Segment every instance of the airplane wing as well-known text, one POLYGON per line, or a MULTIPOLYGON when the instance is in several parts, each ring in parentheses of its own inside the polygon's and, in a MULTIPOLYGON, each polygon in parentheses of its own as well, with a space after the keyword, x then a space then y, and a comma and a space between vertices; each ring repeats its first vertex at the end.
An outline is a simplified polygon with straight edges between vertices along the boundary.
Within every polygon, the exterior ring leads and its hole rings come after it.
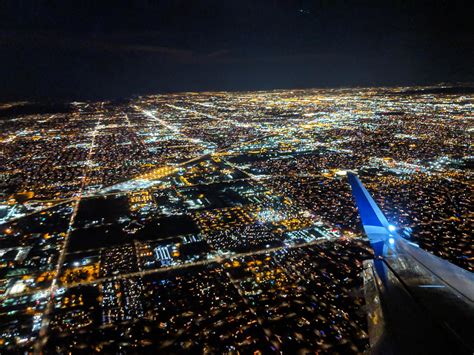
POLYGON ((427 252, 398 235, 396 228, 391 225, 357 176, 348 172, 348 178, 364 229, 374 251, 374 260, 368 260, 363 264, 364 290, 368 317, 371 354, 474 354, 474 274, 427 252))

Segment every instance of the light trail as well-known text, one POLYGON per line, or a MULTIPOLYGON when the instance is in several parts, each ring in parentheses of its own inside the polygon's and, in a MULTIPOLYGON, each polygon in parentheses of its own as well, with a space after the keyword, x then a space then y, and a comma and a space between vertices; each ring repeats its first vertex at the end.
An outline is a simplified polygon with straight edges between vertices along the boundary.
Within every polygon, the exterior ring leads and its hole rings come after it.
POLYGON ((87 177, 89 169, 92 165, 92 158, 94 151, 96 137, 98 133, 102 116, 99 117, 92 133, 91 142, 84 169, 80 188, 77 194, 73 199, 74 202, 73 211, 70 218, 69 225, 59 256, 55 271, 55 273, 49 289, 49 297, 47 305, 44 312, 40 331, 34 347, 34 353, 42 353, 42 349, 46 342, 49 328, 50 318, 54 308, 54 296, 58 286, 58 280, 67 251, 70 236, 73 229, 73 225, 78 212, 80 202, 83 196, 83 191, 87 182, 87 177))
MULTIPOLYGON (((95 285, 99 283, 136 277, 143 277, 149 275, 157 274, 171 271, 184 269, 216 263, 219 264, 237 258, 248 257, 265 254, 274 253, 283 250, 288 250, 302 248, 333 241, 340 238, 326 236, 328 237, 319 238, 308 242, 297 244, 292 244, 246 252, 222 255, 218 255, 211 259, 203 260, 176 265, 133 272, 99 278, 93 280, 76 282, 65 285, 57 286, 56 289, 61 288, 68 289, 81 286, 91 285, 95 285)), ((23 296, 30 295, 47 290, 45 289, 38 289, 40 290, 29 291, 18 294, 17 296, 23 296)), ((4 295, 0 300, 6 298, 4 295)), ((360 238, 351 238, 355 240, 360 238)))
MULTIPOLYGON (((171 271, 184 269, 212 264, 220 264, 232 259, 274 253, 283 250, 288 250, 302 248, 336 240, 337 238, 323 237, 325 238, 319 238, 312 241, 299 244, 285 245, 265 249, 261 249, 254 251, 230 254, 222 255, 218 255, 211 259, 203 260, 176 265, 139 271, 104 277, 103 277, 88 281, 83 281, 72 283, 66 285, 56 286, 56 289, 61 288, 68 289, 81 286, 94 285, 104 282, 125 279, 135 277, 143 277, 149 275, 158 274, 171 271)), ((19 294, 16 296, 22 296, 34 294, 46 290, 41 288, 40 290, 30 291, 19 294)), ((1 296, 0 299, 4 299, 1 296)))
POLYGON ((140 111, 146 116, 157 122, 164 127, 169 130, 177 134, 182 135, 181 131, 176 127, 172 125, 171 125, 167 122, 153 114, 152 111, 146 110, 144 110, 137 106, 132 106, 138 111, 140 111))

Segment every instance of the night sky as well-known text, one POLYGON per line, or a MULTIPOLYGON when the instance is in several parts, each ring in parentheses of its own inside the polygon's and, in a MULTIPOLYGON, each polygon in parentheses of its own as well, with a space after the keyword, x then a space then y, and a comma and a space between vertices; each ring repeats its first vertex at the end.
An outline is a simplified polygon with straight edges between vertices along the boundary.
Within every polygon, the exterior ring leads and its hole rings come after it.
POLYGON ((442 82, 474 82, 474 40, 473 1, 349 1, 335 0, 313 1, 243 0, 137 1, 71 1, 57 0, 29 1, 0 1, 0 101, 15 99, 92 99, 124 97, 136 94, 182 91, 227 90, 244 90, 286 88, 430 84, 442 82))

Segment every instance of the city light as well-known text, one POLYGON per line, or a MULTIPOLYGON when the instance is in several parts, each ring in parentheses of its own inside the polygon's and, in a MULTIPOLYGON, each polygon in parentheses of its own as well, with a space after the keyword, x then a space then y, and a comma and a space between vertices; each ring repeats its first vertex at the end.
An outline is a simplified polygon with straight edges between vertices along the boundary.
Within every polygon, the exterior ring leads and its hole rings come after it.
POLYGON ((363 287, 363 263, 374 256, 361 225, 348 182, 347 171, 356 172, 393 225, 387 225, 389 246, 395 246, 397 229, 424 248, 472 272, 469 183, 472 179, 468 112, 474 111, 474 101, 459 96, 412 94, 422 88, 373 88, 369 89, 318 89, 247 92, 183 93, 141 96, 122 101, 75 102, 66 112, 28 113, 0 121, 2 159, 0 206, 0 352, 99 352, 109 353, 159 350, 171 353, 257 353, 292 352, 365 353, 369 346, 368 327, 362 299, 353 292, 363 287))

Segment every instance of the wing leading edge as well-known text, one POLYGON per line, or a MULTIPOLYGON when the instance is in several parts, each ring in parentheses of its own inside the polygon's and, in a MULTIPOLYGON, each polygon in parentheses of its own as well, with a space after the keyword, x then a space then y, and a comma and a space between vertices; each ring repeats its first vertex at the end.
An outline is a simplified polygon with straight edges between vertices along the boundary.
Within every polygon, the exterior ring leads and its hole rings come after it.
POLYGON ((364 186, 356 175, 352 173, 348 173, 348 179, 351 186, 354 198, 355 198, 359 213, 363 226, 365 232, 377 257, 383 255, 383 247, 386 240, 395 234, 390 231, 390 226, 387 219, 364 186))
POLYGON ((348 172, 348 177, 362 222, 364 230, 374 250, 375 259, 366 261, 364 268, 364 289, 367 306, 371 348, 373 353, 395 354, 402 353, 474 353, 474 275, 413 245, 402 238, 392 229, 386 218, 357 176, 348 172))

